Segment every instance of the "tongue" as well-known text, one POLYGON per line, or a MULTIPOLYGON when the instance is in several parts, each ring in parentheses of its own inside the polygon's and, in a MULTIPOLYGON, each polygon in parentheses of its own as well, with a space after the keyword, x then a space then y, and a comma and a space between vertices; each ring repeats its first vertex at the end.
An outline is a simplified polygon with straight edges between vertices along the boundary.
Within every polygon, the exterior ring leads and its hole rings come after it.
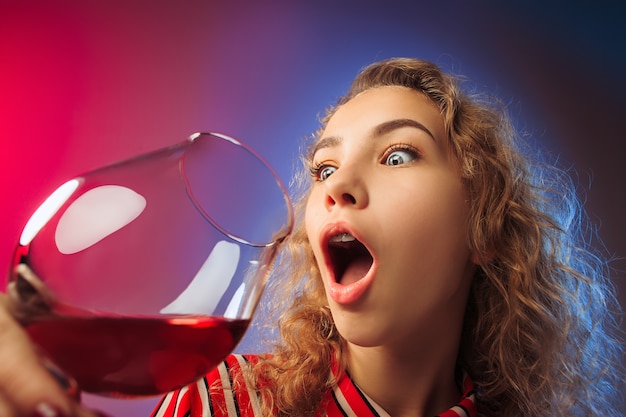
POLYGON ((371 266, 371 260, 363 258, 356 259, 348 265, 341 278, 340 283, 343 285, 349 285, 353 283, 358 281, 366 275, 369 270, 371 266))

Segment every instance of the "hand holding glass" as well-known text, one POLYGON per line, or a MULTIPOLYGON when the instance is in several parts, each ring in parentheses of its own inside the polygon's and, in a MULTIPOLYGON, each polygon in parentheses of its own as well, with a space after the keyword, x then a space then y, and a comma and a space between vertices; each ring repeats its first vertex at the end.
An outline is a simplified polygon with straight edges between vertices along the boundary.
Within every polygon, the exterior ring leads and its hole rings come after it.
POLYGON ((164 393, 193 382, 209 371, 234 349, 246 330, 253 315, 280 242, 290 233, 293 225, 292 208, 284 186, 272 168, 248 146, 221 134, 203 133, 193 135, 185 142, 97 170, 71 180, 61 186, 43 203, 26 224, 17 247, 7 289, 12 311, 47 358, 76 380, 81 390, 115 396, 138 396, 164 393))

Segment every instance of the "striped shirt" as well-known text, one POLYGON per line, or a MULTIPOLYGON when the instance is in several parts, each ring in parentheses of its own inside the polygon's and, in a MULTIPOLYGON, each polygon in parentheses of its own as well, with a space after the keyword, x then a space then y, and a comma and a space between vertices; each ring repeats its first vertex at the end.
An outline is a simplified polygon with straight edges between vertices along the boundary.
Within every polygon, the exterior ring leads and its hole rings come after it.
MULTIPOLYGON (((243 367, 258 361, 258 356, 232 354, 223 363, 196 383, 165 395, 157 406, 152 417, 263 417, 260 410, 260 403, 255 388, 245 385, 241 376, 243 367), (215 389, 216 381, 221 388, 215 389), (235 387, 233 381, 240 381, 235 387)), ((388 413, 358 388, 345 371, 340 377, 334 389, 328 391, 317 413, 317 417, 391 417, 388 413)), ((473 384, 469 376, 465 375, 461 378, 462 397, 458 404, 438 415, 438 417, 477 417, 473 384)))

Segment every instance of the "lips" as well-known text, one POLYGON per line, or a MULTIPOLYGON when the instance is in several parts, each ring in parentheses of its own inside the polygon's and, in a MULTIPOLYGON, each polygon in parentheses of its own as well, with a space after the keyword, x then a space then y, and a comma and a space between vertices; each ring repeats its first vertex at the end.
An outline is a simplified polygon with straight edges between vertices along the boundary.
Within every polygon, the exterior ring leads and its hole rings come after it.
POLYGON ((326 267, 329 273, 328 294, 333 300, 341 304, 348 304, 357 301, 365 292, 373 281, 375 260, 370 251, 365 244, 358 239, 355 234, 345 225, 330 225, 323 234, 322 245, 324 251, 326 267))

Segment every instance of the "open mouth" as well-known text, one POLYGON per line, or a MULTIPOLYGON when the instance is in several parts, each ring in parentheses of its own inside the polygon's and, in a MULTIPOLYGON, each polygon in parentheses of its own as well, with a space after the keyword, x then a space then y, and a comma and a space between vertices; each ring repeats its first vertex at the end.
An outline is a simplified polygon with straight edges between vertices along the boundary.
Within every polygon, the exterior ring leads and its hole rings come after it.
POLYGON ((336 283, 347 285, 356 282, 365 276, 372 266, 373 258, 368 249, 352 235, 348 233, 339 233, 331 237, 328 242, 328 252, 336 283))

